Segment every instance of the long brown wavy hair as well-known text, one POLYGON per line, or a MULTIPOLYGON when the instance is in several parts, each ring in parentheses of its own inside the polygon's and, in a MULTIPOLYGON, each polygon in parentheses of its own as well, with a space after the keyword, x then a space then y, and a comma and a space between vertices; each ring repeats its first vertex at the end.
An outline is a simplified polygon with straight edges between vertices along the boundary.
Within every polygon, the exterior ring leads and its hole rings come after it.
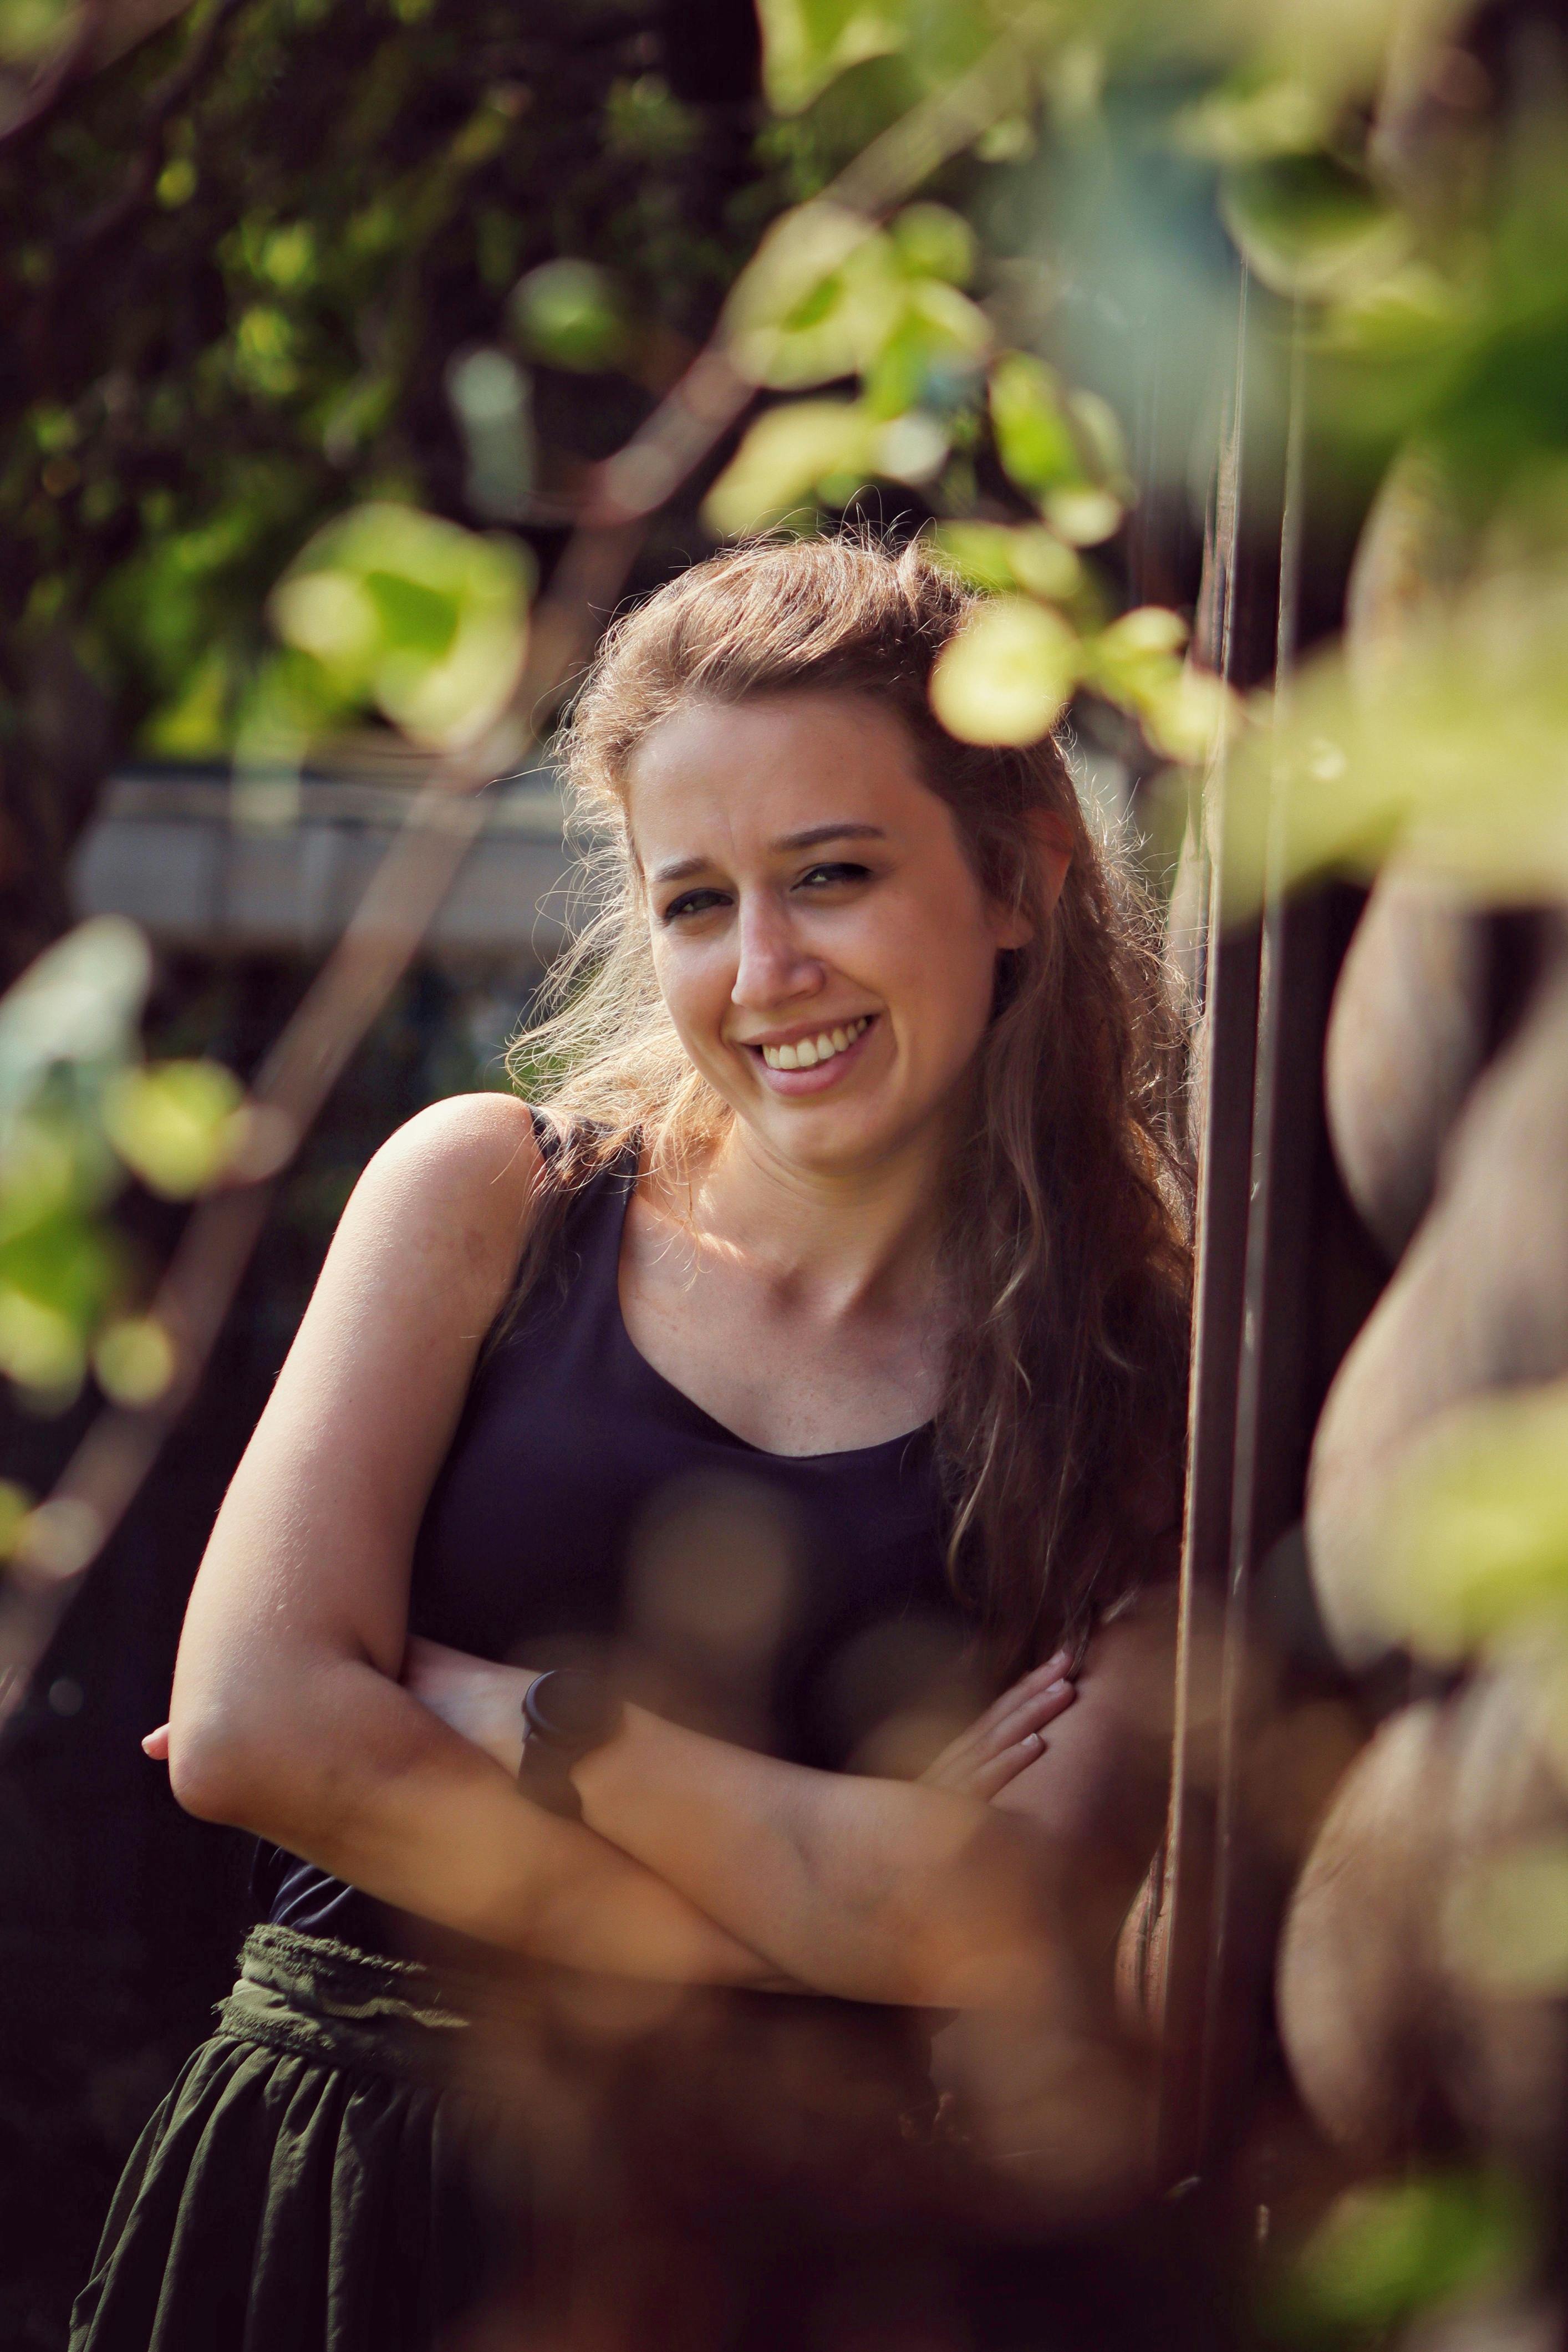
POLYGON ((868 698, 897 714, 916 747, 924 781, 950 807, 982 887, 1035 919, 1030 942, 1000 957, 995 1006, 978 1054, 967 1131, 949 1170, 943 1260, 958 1312, 934 1436, 951 1507, 950 1574, 998 1677, 1021 1669, 1062 1640, 1081 1638, 1110 1605, 1169 1564, 1179 1511, 1189 1286, 1185 1181, 1171 1124, 1183 1030, 1152 912, 1116 854, 1089 829, 1060 745, 1050 737, 1026 750, 971 746, 951 738, 931 710, 931 668, 977 601, 918 541, 900 550, 847 538, 745 544, 688 571, 612 625, 579 696, 564 740, 564 774, 587 840, 584 921, 547 982, 546 1015, 518 1038, 508 1058, 512 1076, 556 1130, 519 1284, 525 1291, 551 1259, 572 1195, 635 1141, 649 1163, 678 1182, 710 1152, 733 1116, 681 1049, 653 976, 646 895, 626 819, 626 770, 641 741, 679 706, 826 689, 868 698), (1031 824, 1043 811, 1066 826, 1072 859, 1058 905, 1045 911, 1031 824))

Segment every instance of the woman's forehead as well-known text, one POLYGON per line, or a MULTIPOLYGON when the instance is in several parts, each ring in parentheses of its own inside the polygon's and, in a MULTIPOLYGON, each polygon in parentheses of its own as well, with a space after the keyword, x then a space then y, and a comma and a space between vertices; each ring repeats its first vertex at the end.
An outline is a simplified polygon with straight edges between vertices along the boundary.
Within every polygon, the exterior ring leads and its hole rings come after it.
POLYGON ((627 766, 627 810, 634 837, 646 860, 674 834, 716 830, 733 838, 773 837, 845 816, 869 823, 920 822, 919 803, 934 800, 922 780, 914 742, 899 717, 868 698, 839 692, 798 692, 732 704, 696 701, 682 705, 643 740, 627 766))

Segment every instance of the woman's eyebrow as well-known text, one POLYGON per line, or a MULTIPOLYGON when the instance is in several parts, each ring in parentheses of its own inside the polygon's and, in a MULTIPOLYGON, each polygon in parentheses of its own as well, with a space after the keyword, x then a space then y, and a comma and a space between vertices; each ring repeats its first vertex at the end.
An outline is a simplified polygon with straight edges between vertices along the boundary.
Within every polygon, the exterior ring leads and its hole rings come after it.
MULTIPOLYGON (((834 822, 814 826, 775 840, 768 845, 773 852, 806 850, 837 840, 881 840, 887 838, 884 827, 865 823, 834 822)), ((710 861, 700 856, 692 856, 662 865, 655 869, 651 878, 655 886, 662 887, 684 880, 704 870, 710 861)))
POLYGON ((835 840, 848 839, 886 839, 885 828, 870 824, 844 822, 820 824, 778 839, 770 845, 774 851, 784 850, 796 851, 809 849, 835 840))

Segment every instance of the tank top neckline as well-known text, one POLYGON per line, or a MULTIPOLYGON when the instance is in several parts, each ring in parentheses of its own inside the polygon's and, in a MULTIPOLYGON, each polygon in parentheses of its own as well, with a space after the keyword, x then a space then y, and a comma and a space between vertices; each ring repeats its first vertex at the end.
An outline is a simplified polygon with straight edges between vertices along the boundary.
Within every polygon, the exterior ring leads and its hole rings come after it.
POLYGON ((719 1420, 655 1367, 635 1344, 626 1322, 620 1290, 620 1265, 626 1222, 639 1174, 635 1165, 629 1171, 619 1171, 620 1202, 612 1222, 613 1248, 609 1251, 610 1321, 613 1341, 641 1379, 724 1442, 768 1462, 805 1466, 845 1464, 907 1446, 930 1435, 933 1425, 930 1419, 907 1431, 868 1445, 799 1454, 783 1454, 760 1446, 719 1420))

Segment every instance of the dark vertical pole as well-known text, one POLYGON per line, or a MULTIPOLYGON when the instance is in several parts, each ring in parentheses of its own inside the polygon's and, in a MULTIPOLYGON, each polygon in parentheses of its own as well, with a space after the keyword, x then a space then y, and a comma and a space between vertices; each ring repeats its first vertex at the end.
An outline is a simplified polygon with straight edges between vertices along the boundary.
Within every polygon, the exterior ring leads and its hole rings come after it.
MULTIPOLYGON (((1205 2028, 1214 1879, 1214 1820, 1196 1768, 1203 1672, 1199 1629, 1225 1585, 1228 1546, 1243 1278, 1241 1249, 1248 1183, 1258 980, 1258 939, 1255 929, 1226 929, 1219 919, 1225 797, 1223 751, 1204 786, 1201 835, 1188 847, 1206 861, 1206 941, 1203 969, 1202 1054, 1194 1104, 1198 1171, 1197 1246, 1172 1795, 1166 1847, 1163 2053, 1157 2163, 1167 2185, 1192 2174, 1199 2165, 1205 2065, 1205 2028)), ((1247 285, 1244 271, 1238 288, 1236 362, 1205 544, 1194 643, 1196 657, 1228 679, 1235 654, 1243 482, 1247 285)))
MULTIPOLYGON (((1322 1053, 1332 989, 1355 915, 1355 895, 1342 887, 1286 894, 1285 795, 1271 789, 1262 905, 1254 918, 1221 928, 1227 829, 1224 768, 1205 782, 1208 934, 1197 1129, 1199 1204, 1181 1642, 1164 1899, 1163 2020, 1158 2160, 1167 2188, 1203 2176, 1226 2130, 1247 2113, 1242 2093, 1265 2045, 1268 1960, 1283 1887, 1248 1832, 1245 1763, 1258 1644, 1258 1573, 1300 1526, 1311 1433, 1323 1390, 1349 1335, 1337 1328, 1354 1297, 1364 1312, 1378 1281, 1332 1169, 1322 1097, 1322 1053)), ((1276 724, 1288 715, 1297 647, 1305 490, 1304 342, 1299 318, 1293 330, 1283 484, 1209 550, 1230 618, 1212 666, 1231 677, 1249 609, 1263 618, 1262 582, 1246 575, 1246 546, 1278 545, 1271 659, 1241 659, 1244 671, 1272 676, 1276 724)), ((1245 375, 1240 362, 1221 479, 1240 470, 1227 451, 1245 409, 1245 375)))
MULTIPOLYGON (((1228 1401, 1234 1413, 1224 1582, 1208 1945, 1199 2029, 1195 2128, 1198 2159, 1214 2145, 1220 2102, 1242 2068, 1256 2036, 1259 1938, 1270 1906, 1252 1877, 1242 1818, 1241 1786, 1250 1654, 1251 1585, 1258 1562, 1296 1515, 1293 1486, 1302 1395, 1304 1321, 1300 1294, 1316 1160, 1308 1128, 1317 1119, 1322 1030, 1315 990, 1305 985, 1321 925, 1311 904, 1289 905, 1284 891, 1283 809, 1271 791, 1263 904, 1258 923, 1248 929, 1257 954, 1247 1190, 1240 1221, 1224 1238, 1240 1276, 1235 1378, 1228 1401)), ((1285 472, 1281 499, 1273 684, 1277 721, 1286 710, 1295 655, 1303 485, 1302 341, 1299 316, 1293 329, 1285 472)))

